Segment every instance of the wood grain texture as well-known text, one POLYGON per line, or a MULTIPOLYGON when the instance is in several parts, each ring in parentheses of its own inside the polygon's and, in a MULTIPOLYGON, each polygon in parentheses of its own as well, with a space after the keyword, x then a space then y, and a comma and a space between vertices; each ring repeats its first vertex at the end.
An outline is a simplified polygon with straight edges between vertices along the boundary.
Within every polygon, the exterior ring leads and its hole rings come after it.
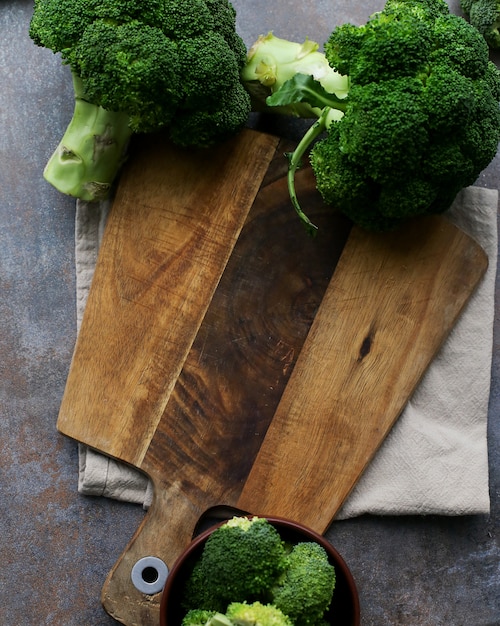
POLYGON ((304 209, 320 227, 318 237, 310 239, 290 205, 285 179, 286 163, 276 139, 250 131, 207 159, 205 153, 184 153, 157 142, 139 144, 122 179, 108 223, 60 410, 59 431, 144 471, 153 480, 155 491, 151 510, 110 573, 102 589, 103 608, 119 622, 130 625, 158 626, 160 595, 148 596, 137 591, 129 578, 133 566, 143 556, 157 556, 170 566, 189 542, 200 517, 211 507, 225 505, 253 513, 289 516, 323 532, 392 425, 485 269, 485 255, 474 242, 441 218, 420 221, 388 236, 360 232, 321 202, 309 167, 298 172, 297 187, 304 209))
POLYGON ((254 203, 156 430, 141 467, 153 480, 155 487, 153 504, 143 524, 111 572, 103 588, 102 599, 104 607, 116 619, 124 623, 158 624, 159 596, 145 597, 134 589, 130 582, 130 571, 137 560, 146 555, 160 556, 170 566, 190 540, 199 518, 210 508, 219 505, 234 506, 266 432, 328 284, 350 229, 348 221, 325 206, 317 194, 310 169, 301 170, 297 180, 303 202, 321 230, 315 239, 309 237, 291 207, 285 180, 286 163, 280 150, 254 203))
POLYGON ((63 433, 121 460, 140 466, 186 357, 277 146, 276 137, 246 130, 236 138, 213 150, 180 150, 152 135, 137 141, 118 188, 106 228, 58 419, 58 429, 63 433))
POLYGON ((277 515, 296 519, 321 533, 325 531, 393 425, 487 267, 487 258, 483 250, 469 237, 441 217, 418 219, 393 233, 378 235, 353 229, 257 457, 238 501, 238 506, 259 515, 277 515))

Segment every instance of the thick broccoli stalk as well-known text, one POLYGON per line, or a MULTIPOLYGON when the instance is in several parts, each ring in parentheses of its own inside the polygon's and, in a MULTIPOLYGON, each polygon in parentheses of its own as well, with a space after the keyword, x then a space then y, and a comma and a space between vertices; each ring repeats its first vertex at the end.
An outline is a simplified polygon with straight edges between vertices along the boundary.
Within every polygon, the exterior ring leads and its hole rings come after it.
MULTIPOLYGON (((340 98, 347 95, 349 88, 349 78, 333 70, 324 54, 320 52, 318 43, 308 39, 301 43, 294 43, 277 37, 271 32, 264 36, 260 36, 248 52, 246 63, 241 72, 241 76, 246 88, 252 96, 252 107, 254 111, 267 111, 266 98, 281 89, 287 81, 297 74, 310 75, 322 85, 327 92, 334 93, 340 98)), ((294 102, 282 107, 275 107, 274 112, 305 118, 312 117, 318 117, 321 113, 321 108, 313 107, 307 102, 294 102)))
POLYGON ((177 145, 204 147, 223 141, 238 132, 247 122, 251 107, 250 97, 241 82, 240 73, 245 61, 246 49, 235 28, 236 14, 228 0, 139 0, 126 2, 122 0, 36 0, 29 33, 34 43, 60 54, 62 62, 70 67, 75 81, 75 112, 64 137, 45 170, 45 178, 60 191, 87 200, 100 200, 108 194, 125 157, 128 140, 133 133, 148 133, 164 130, 177 145))
POLYGON ((336 583, 336 574, 334 566, 330 564, 327 553, 322 546, 314 542, 302 542, 294 545, 289 555, 287 568, 270 592, 269 601, 289 617, 294 626, 320 626, 325 623, 325 613, 330 608, 336 583))
MULTIPOLYGON (((461 188, 474 183, 481 172, 495 156, 500 138, 500 74, 489 58, 488 46, 479 32, 462 18, 451 14, 445 0, 388 0, 383 10, 371 16, 364 26, 345 24, 335 28, 324 47, 326 59, 333 70, 348 79, 348 93, 337 94, 306 70, 302 58, 300 70, 273 93, 266 96, 264 104, 280 111, 305 102, 319 117, 290 156, 289 191, 294 206, 311 231, 315 228, 301 210, 294 185, 295 172, 308 152, 318 188, 326 202, 345 213, 354 223, 371 230, 390 230, 411 217, 447 211, 461 188)), ((250 60, 253 67, 259 67, 258 48, 250 60)), ((279 54, 283 56, 284 41, 279 41, 279 54)), ((266 48, 263 58, 267 61, 270 51, 266 48)), ((290 50, 296 49, 297 44, 290 42, 290 50)), ((258 72, 254 72, 254 80, 259 80, 258 72)))
POLYGON ((80 78, 73 73, 75 89, 75 104, 72 118, 58 146, 45 167, 44 178, 63 193, 89 201, 106 198, 110 191, 111 185, 125 158, 130 137, 133 132, 130 126, 128 114, 110 111, 90 103, 83 98, 80 78))
POLYGON ((284 570, 286 563, 286 553, 279 533, 265 518, 234 517, 214 531, 206 541, 201 557, 196 563, 186 585, 182 604, 186 610, 203 609, 224 613, 230 602, 240 602, 256 599, 267 590, 284 570))
POLYGON ((460 0, 461 9, 468 18, 470 22, 484 37, 489 46, 493 49, 500 49, 500 0, 460 0))

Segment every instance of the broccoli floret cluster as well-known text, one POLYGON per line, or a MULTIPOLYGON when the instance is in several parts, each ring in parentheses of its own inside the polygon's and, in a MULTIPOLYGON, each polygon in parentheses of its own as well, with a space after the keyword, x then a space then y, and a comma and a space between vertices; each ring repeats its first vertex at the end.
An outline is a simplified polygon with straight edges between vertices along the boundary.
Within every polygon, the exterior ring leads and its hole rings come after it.
POLYGON ((285 543, 276 528, 265 518, 234 517, 214 531, 207 540, 200 558, 195 563, 185 586, 182 603, 187 615, 182 626, 293 626, 323 626, 325 613, 332 602, 336 579, 334 566, 330 563, 325 549, 315 542, 285 543))
POLYGON ((460 0, 460 7, 471 23, 483 36, 489 46, 493 49, 500 49, 500 0, 460 0))
POLYGON ((242 602, 235 602, 230 604, 225 614, 211 611, 195 610, 189 611, 181 622, 181 626, 293 626, 293 622, 281 610, 270 604, 262 604, 259 600, 252 603, 242 602))
MULTIPOLYGON (((318 189, 326 202, 345 213, 355 223, 369 230, 390 230, 413 216, 445 212, 461 189, 474 183, 481 172, 495 156, 500 138, 500 74, 489 58, 488 46, 479 32, 460 16, 451 14, 445 0, 388 0, 383 10, 372 15, 364 25, 343 24, 334 29, 324 47, 324 54, 332 70, 348 80, 348 90, 339 92, 329 88, 333 80, 314 79, 314 73, 301 70, 266 98, 267 105, 281 109, 294 106, 295 102, 305 103, 318 112, 318 117, 290 157, 289 185, 292 201, 302 218, 307 222, 298 202, 293 183, 294 173, 309 150, 318 189)), ((258 66, 260 50, 254 49, 252 63, 258 66)), ((301 68, 307 64, 302 58, 301 68)))
POLYGON ((234 517, 214 531, 207 539, 201 558, 196 564, 186 586, 184 605, 189 608, 209 609, 224 612, 230 602, 256 598, 270 588, 285 569, 286 563, 286 554, 281 537, 276 528, 263 518, 234 517))
POLYGON ((285 612, 295 626, 312 626, 323 623, 325 608, 329 607, 335 587, 335 580, 334 569, 325 556, 325 549, 316 542, 302 542, 294 545, 289 554, 286 569, 269 594, 269 598, 275 606, 285 612))
POLYGON ((209 146, 233 135, 246 124, 251 109, 250 98, 239 77, 246 57, 246 47, 236 31, 236 12, 228 0, 35 0, 29 33, 35 43, 60 54, 62 61, 71 68, 75 86, 75 113, 66 133, 45 171, 45 178, 63 192, 88 200, 106 196, 122 161, 131 133, 148 133, 165 129, 174 143, 181 146, 209 146))

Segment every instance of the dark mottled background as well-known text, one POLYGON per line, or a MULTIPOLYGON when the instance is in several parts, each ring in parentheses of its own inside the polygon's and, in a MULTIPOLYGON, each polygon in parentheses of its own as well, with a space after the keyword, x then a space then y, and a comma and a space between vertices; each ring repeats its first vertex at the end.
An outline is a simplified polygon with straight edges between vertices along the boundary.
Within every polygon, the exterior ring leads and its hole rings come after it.
MULTIPOLYGON (((26 34, 33 4, 29 0, 0 1, 0 593, 0 626, 102 626, 116 623, 101 609, 99 598, 102 582, 144 515, 142 508, 106 500, 82 497, 77 494, 77 453, 75 444, 56 433, 55 424, 75 339, 75 284, 73 238, 75 203, 52 189, 42 178, 42 168, 56 145, 72 113, 72 94, 68 71, 51 52, 36 48, 26 34)), ((498 419, 500 404, 500 322, 497 317, 489 425, 492 515, 460 518, 365 518, 335 523, 327 535, 345 557, 359 583, 364 626, 408 625, 491 626, 500 625, 500 429, 498 419)), ((272 28, 277 36, 295 39, 312 38, 322 43, 336 24, 348 21, 362 24, 370 13, 383 7, 383 1, 305 0, 235 0, 239 29, 247 45, 272 28)), ((487 187, 498 187, 500 163, 497 157, 477 183, 487 187)), ((272 130, 293 138, 297 126, 283 123, 272 130)), ((449 4, 458 13, 458 2, 449 4)))

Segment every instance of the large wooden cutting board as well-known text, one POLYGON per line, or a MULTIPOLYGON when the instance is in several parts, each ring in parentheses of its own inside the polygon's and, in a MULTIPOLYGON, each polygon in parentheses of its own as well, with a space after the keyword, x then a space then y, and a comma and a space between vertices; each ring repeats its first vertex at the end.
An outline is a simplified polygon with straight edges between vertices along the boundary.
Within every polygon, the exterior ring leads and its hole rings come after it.
POLYGON ((157 556, 169 565, 189 542, 199 517, 212 506, 225 505, 272 514, 293 510, 291 517, 323 531, 393 423, 485 269, 485 255, 477 244, 443 219, 424 220, 420 227, 383 238, 358 231, 321 203, 309 168, 300 172, 297 183, 306 211, 320 227, 317 238, 308 237, 289 204, 281 155, 274 138, 249 131, 207 160, 146 140, 135 148, 113 204, 59 415, 59 431, 146 472, 156 485, 152 508, 105 582, 102 598, 105 609, 122 624, 157 625, 160 595, 145 595, 134 588, 129 574, 142 556, 157 556), (352 446, 355 453, 342 455, 342 472, 335 470, 336 455, 311 455, 311 450, 322 452, 339 437, 333 424, 337 414, 344 420, 343 446, 352 446), (358 396, 365 383, 370 392, 360 405, 358 396), (338 398, 332 392, 331 378, 342 392, 338 398), (260 482, 265 472, 270 472, 264 489, 260 482), (274 449, 280 437, 287 443, 274 449), (297 394, 297 409, 290 401, 297 394))

